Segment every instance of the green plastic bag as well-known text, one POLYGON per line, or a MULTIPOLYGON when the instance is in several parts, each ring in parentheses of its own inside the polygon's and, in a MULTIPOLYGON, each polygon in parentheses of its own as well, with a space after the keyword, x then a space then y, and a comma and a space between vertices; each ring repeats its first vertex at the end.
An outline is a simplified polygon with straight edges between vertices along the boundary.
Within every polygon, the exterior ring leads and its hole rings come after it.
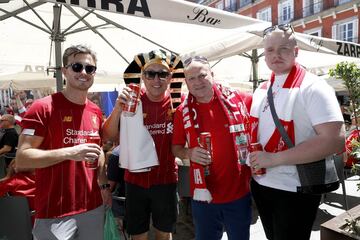
POLYGON ((121 240, 118 228, 113 215, 111 208, 110 208, 106 210, 106 211, 104 231, 104 240, 121 240))

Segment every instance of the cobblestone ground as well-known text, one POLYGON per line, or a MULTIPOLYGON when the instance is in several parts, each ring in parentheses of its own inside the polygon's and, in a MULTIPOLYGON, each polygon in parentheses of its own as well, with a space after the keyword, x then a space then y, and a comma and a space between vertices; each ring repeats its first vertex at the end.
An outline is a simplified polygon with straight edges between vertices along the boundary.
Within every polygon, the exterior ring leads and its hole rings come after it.
POLYGON ((193 225, 191 212, 190 201, 189 199, 182 199, 181 201, 180 199, 179 210, 179 214, 175 232, 173 235, 173 240, 190 240, 194 239, 195 235, 194 232, 194 225, 193 225))

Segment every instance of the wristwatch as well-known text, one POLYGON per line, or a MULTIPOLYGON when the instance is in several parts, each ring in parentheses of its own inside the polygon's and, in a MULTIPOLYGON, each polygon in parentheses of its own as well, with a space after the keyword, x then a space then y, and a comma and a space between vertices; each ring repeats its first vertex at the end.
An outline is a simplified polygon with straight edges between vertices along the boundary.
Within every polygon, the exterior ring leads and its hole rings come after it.
POLYGON ((110 188, 110 184, 106 183, 107 184, 103 184, 99 185, 99 187, 101 190, 108 189, 110 188))

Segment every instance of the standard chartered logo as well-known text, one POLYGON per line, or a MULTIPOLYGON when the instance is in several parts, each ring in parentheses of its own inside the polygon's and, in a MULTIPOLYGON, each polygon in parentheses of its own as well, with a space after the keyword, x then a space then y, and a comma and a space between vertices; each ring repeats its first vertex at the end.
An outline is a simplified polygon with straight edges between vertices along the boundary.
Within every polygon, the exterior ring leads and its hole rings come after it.
POLYGON ((166 134, 174 133, 173 132, 173 126, 172 122, 171 122, 167 124, 166 130, 166 134))
POLYGON ((151 135, 157 135, 162 134, 160 135, 167 134, 172 134, 173 130, 173 124, 171 123, 164 123, 166 122, 159 124, 146 125, 146 127, 151 135))

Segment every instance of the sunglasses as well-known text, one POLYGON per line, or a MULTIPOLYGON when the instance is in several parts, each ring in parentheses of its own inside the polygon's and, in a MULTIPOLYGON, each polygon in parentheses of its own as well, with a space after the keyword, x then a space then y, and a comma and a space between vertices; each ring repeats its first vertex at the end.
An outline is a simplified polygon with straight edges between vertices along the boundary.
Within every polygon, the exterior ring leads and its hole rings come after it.
POLYGON ((208 59, 206 57, 200 56, 193 56, 195 57, 190 57, 183 62, 185 67, 187 67, 192 61, 196 61, 208 64, 208 59))
POLYGON ((144 71, 144 75, 146 79, 150 80, 154 80, 157 75, 160 80, 166 80, 170 75, 170 73, 165 71, 160 72, 152 71, 144 71))
POLYGON ((81 63, 73 63, 71 64, 70 64, 64 67, 67 67, 65 68, 71 67, 74 72, 78 73, 82 72, 85 67, 85 72, 88 74, 94 74, 96 71, 97 67, 92 65, 84 65, 81 63))
POLYGON ((275 30, 278 29, 284 31, 284 32, 288 32, 288 30, 291 30, 291 33, 289 34, 293 34, 294 32, 294 31, 293 27, 289 24, 278 24, 280 25, 276 25, 266 28, 263 32, 263 37, 264 37, 268 34, 269 34, 275 30))

